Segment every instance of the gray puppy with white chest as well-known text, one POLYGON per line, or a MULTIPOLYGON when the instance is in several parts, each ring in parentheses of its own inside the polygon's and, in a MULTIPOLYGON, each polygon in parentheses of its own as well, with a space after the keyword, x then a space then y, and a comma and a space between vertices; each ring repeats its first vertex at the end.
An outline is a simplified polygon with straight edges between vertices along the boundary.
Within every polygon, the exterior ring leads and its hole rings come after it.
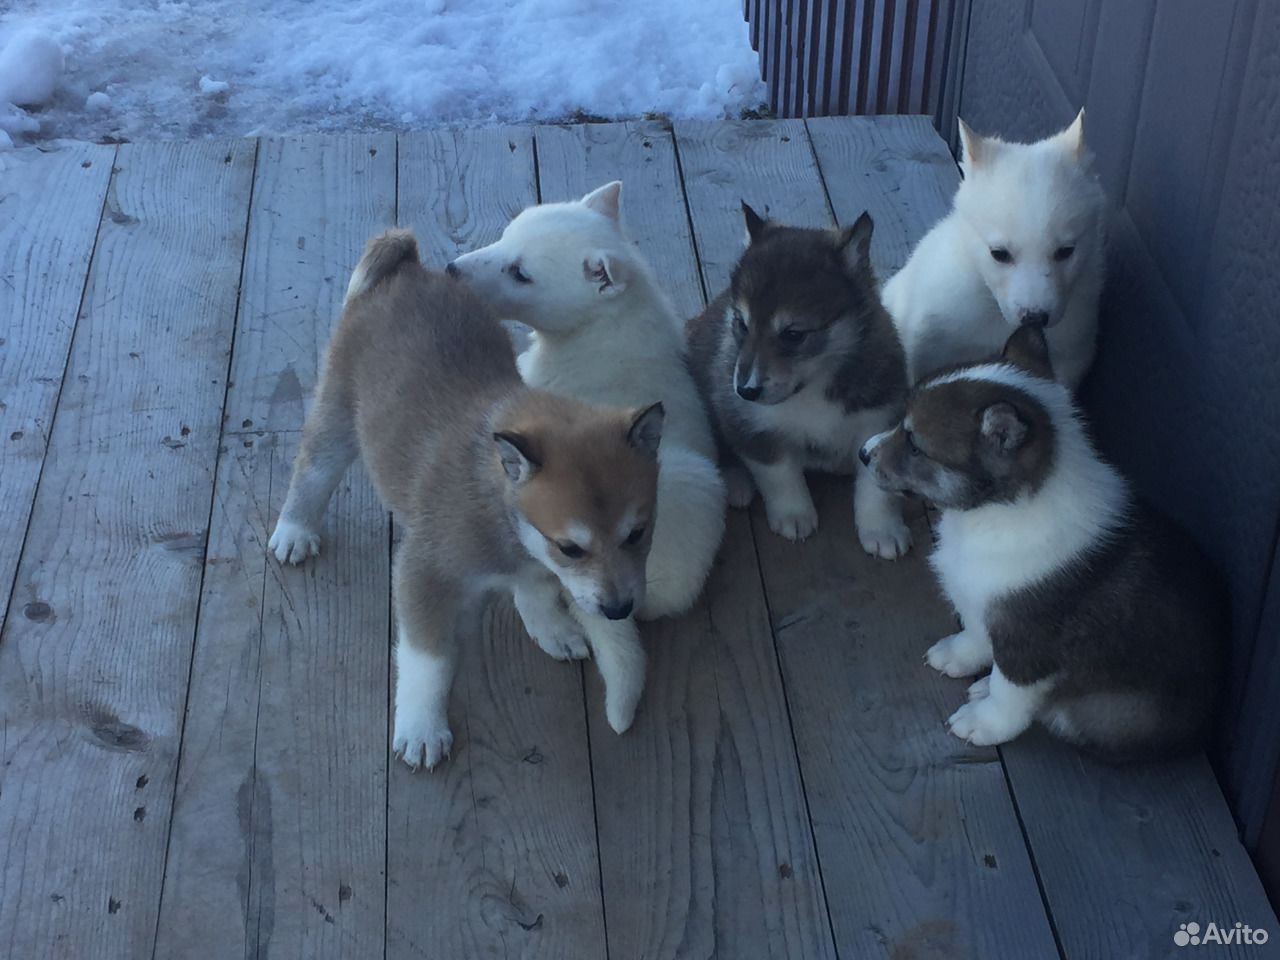
POLYGON ((733 506, 746 506, 759 488, 772 531, 791 540, 803 540, 816 529, 818 517, 805 480, 806 470, 858 474, 854 495, 855 521, 860 542, 868 553, 891 560, 906 553, 912 538, 902 517, 900 497, 880 489, 855 456, 864 440, 888 427, 899 418, 906 393, 905 359, 891 320, 881 304, 869 257, 873 223, 865 212, 852 226, 840 230, 792 228, 768 222, 743 203, 749 244, 735 267, 729 288, 686 326, 691 366, 712 411, 733 506))

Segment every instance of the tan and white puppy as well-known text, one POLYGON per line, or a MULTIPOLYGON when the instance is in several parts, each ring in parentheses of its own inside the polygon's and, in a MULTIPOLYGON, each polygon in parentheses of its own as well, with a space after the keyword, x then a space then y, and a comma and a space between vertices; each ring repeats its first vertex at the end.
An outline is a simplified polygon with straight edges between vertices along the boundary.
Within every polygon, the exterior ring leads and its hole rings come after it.
POLYGON ((532 386, 590 402, 612 406, 639 406, 661 400, 666 411, 658 483, 658 517, 648 564, 648 599, 636 611, 644 619, 682 613, 695 602, 712 564, 723 533, 726 493, 716 465, 716 448, 706 411, 686 362, 682 325, 647 263, 621 229, 619 181, 588 193, 581 201, 545 204, 525 209, 508 225, 499 241, 457 258, 448 268, 486 299, 504 318, 520 321, 533 329, 531 345, 518 361, 524 380, 532 386))
POLYGON ((383 501, 406 531, 394 565, 394 600, 398 624, 394 749, 412 767, 436 765, 452 748, 446 708, 459 646, 477 639, 485 598, 495 590, 510 590, 527 631, 545 651, 560 659, 586 657, 589 645, 605 683, 607 720, 619 734, 629 728, 643 688, 645 657, 628 614, 646 598, 645 568, 655 517, 657 458, 664 417, 660 403, 632 411, 606 410, 529 388, 520 379, 507 335, 485 306, 464 285, 422 267, 413 234, 394 229, 371 241, 351 280, 341 322, 331 342, 282 511, 269 545, 281 562, 297 563, 318 552, 321 520, 332 491, 352 460, 361 454, 383 501), (573 598, 577 616, 567 610, 561 592, 573 598))

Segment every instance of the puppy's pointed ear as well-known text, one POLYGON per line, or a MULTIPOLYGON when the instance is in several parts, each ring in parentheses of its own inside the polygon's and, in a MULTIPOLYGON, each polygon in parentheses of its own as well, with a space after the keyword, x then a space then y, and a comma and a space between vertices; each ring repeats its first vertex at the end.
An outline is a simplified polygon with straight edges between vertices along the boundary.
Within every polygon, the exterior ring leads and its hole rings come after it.
POLYGON ((1049 350, 1043 327, 1037 324, 1023 324, 1009 337, 1002 351, 1002 358, 1032 375, 1053 381, 1054 373, 1050 358, 1049 350))
POLYGON ((957 118, 962 148, 961 164, 966 174, 971 170, 979 169, 989 158, 990 146, 987 140, 976 132, 962 119, 957 118))
POLYGON ((768 230, 770 225, 767 219, 760 216, 744 199, 741 204, 745 222, 748 245, 758 241, 768 230))
POLYGON ((630 275, 624 260, 606 251, 595 251, 585 258, 583 264, 584 275, 589 283, 595 285, 602 296, 613 297, 625 290, 630 275))
POLYGON ((1014 406, 1008 402, 1000 401, 986 408, 982 412, 980 429, 983 440, 993 449, 999 453, 1007 455, 1016 452, 1025 442, 1029 428, 1026 422, 1022 420, 1014 406))
POLYGON ((629 445, 648 456, 656 459, 661 439, 665 415, 663 404, 658 402, 635 412, 627 432, 627 438, 629 445))
POLYGON ((527 435, 511 431, 500 431, 493 434, 493 438, 497 446, 503 467, 509 479, 517 486, 524 485, 541 467, 541 461, 537 451, 537 444, 527 435))
POLYGON ((622 181, 612 181, 590 192, 583 197, 581 202, 589 208, 605 216, 616 223, 620 220, 620 194, 622 186, 622 181))
POLYGON ((874 223, 869 212, 863 212, 852 225, 837 231, 837 246, 847 268, 855 272, 870 269, 870 260, 871 240, 874 230, 874 223))
POLYGON ((1081 166, 1088 166, 1092 160, 1092 154, 1085 143, 1084 134, 1084 125, 1085 111, 1082 107, 1073 122, 1055 137, 1056 141, 1066 153, 1077 161, 1081 166))

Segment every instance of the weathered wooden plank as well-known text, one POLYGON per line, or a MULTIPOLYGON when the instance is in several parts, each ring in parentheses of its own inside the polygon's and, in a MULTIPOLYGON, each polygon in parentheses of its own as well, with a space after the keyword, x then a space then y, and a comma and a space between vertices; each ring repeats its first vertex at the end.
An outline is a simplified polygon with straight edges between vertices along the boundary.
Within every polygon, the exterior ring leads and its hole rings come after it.
POLYGON ((22 150, 6 156, 0 177, 0 321, 0 625, 4 622, 11 588, 27 526, 93 250, 115 148, 78 143, 52 153, 22 150))
POLYGON ((385 895, 385 741, 389 576, 387 519, 359 468, 347 476, 326 518, 324 552, 304 569, 283 569, 266 555, 265 542, 288 487, 295 432, 287 443, 253 428, 296 431, 350 273, 369 235, 390 224, 395 204, 395 140, 391 135, 277 139, 261 143, 250 221, 227 426, 227 455, 216 508, 233 532, 211 544, 195 657, 157 956, 198 956, 209 942, 241 943, 251 955, 314 957, 379 954, 383 947, 385 895))
POLYGON ((424 263, 440 270, 449 259, 497 240, 506 224, 520 211, 537 200, 531 127, 491 127, 406 134, 399 137, 399 224, 416 230, 424 263))
MULTIPOLYGON (((1181 922, 1239 921, 1276 929, 1276 923, 1209 766, 1202 758, 1144 769, 1115 769, 1091 762, 1042 736, 1030 736, 1000 750, 1059 938, 1066 957, 1155 957, 1179 952, 1171 937, 1181 922)), ((875 252, 886 273, 904 261, 911 243, 947 210, 959 177, 947 148, 921 117, 809 121, 815 148, 837 216, 845 222, 869 206, 877 220, 875 252), (859 177, 855 172, 869 167, 880 172, 874 177, 859 177), (892 232, 881 231, 881 211, 892 232)), ((963 683, 941 681, 943 710, 952 709, 965 696, 963 683)), ((938 635, 952 629, 939 624, 938 635)))
MULTIPOLYGON (((486 618, 483 645, 465 652, 454 688, 450 712, 455 738, 454 757, 434 772, 414 774, 394 760, 388 795, 388 957, 546 958, 605 956, 605 939, 580 666, 553 662, 526 637, 509 603, 503 599, 486 618)), ((400 138, 400 222, 416 230, 426 262, 437 265, 461 252, 495 240, 510 217, 537 199, 531 131, 526 128, 488 128, 405 135, 400 138)))
POLYGON ((904 264, 916 241, 948 211, 960 178, 956 164, 926 117, 888 116, 873 118, 815 118, 805 121, 834 213, 840 223, 852 223, 864 210, 871 213, 876 226, 872 250, 873 265, 882 280, 886 280, 904 264))
POLYGON ((229 956, 252 956, 260 930, 248 917, 248 901, 254 857, 254 750, 257 734, 264 593, 268 559, 266 544, 274 517, 271 512, 272 440, 257 443, 228 436, 219 463, 190 684, 154 956, 159 960, 202 957, 214 943, 229 956))
POLYGON ((262 141, 253 215, 244 279, 245 298, 238 329, 226 413, 227 431, 301 429, 331 329, 339 317, 348 280, 368 238, 395 223, 396 145, 393 134, 295 137, 262 141))
POLYGON ((200 142, 120 146, 28 536, 19 566, 15 601, 24 613, 8 620, 0 647, 0 753, 0 953, 16 957, 136 957, 149 955, 153 946, 195 621, 255 151, 254 141, 200 142))
MULTIPOLYGON (((688 616, 643 626, 651 659, 646 691, 634 728, 620 738, 605 724, 602 686, 592 670, 588 675, 591 744, 610 955, 616 957, 834 957, 787 712, 747 522, 734 517, 704 599, 688 616)), ((623 179, 624 222, 677 304, 688 314, 701 308, 702 296, 671 135, 654 123, 544 127, 537 130, 540 183, 546 200, 577 196, 610 179, 623 179)))
MULTIPOLYGON (((1143 767, 1115 768, 1091 760, 1038 730, 1000 748, 1066 960, 1101 957, 1129 960, 1182 957, 1186 952, 1171 939, 1182 923, 1197 922, 1203 932, 1211 921, 1228 931, 1238 922, 1270 931, 1269 945, 1211 946, 1217 956, 1245 958, 1280 955, 1276 939, 1280 926, 1244 847, 1212 770, 1203 756, 1143 767)), ((950 702, 963 698, 963 684, 951 681, 950 702)))
MULTIPOLYGON (((379 956, 384 949, 386 900, 387 684, 390 668, 390 545, 388 516, 362 470, 355 468, 339 484, 327 521, 323 555, 301 568, 285 568, 268 559, 264 599, 251 817, 253 858, 249 882, 248 925, 261 956, 311 958, 379 956)), ((277 517, 286 493, 297 433, 279 434, 271 466, 271 518, 277 517)))
MULTIPOLYGON (((921 550, 894 564, 868 558, 854 538, 847 478, 813 484, 823 524, 805 545, 789 545, 770 533, 757 508, 752 514, 763 579, 784 674, 837 944, 842 956, 1052 956, 1054 945, 996 754, 949 742, 943 722, 949 712, 943 687, 920 662, 926 636, 947 632, 952 619, 939 600, 921 550)), ((819 226, 833 222, 802 121, 781 124, 676 124, 676 133, 708 289, 716 291, 728 281, 726 268, 741 249, 742 224, 734 200, 744 195, 785 223, 819 226)), ((879 226, 873 244, 902 244, 879 226)), ((917 522, 917 540, 927 541, 927 532, 917 522)), ((837 176, 857 176, 862 171, 842 169, 837 176)))

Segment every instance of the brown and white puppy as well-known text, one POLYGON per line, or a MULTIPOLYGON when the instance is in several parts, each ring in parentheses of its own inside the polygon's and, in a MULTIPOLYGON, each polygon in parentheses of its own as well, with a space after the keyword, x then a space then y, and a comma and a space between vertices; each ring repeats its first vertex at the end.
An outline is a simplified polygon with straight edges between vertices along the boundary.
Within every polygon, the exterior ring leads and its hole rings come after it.
POLYGON ((602 409, 525 387, 519 376, 508 336, 484 305, 460 283, 422 267, 413 234, 394 229, 371 241, 351 280, 341 323, 333 337, 294 468, 291 486, 269 545, 281 562, 297 563, 318 552, 321 518, 335 485, 357 454, 362 455, 382 500, 406 529, 394 568, 394 600, 398 625, 394 750, 412 767, 436 765, 452 748, 446 705, 459 646, 476 639, 485 598, 494 590, 510 590, 527 631, 544 650, 560 659, 585 657, 590 646, 605 683, 607 720, 618 733, 628 729, 644 685, 644 656, 630 612, 645 599, 645 566, 654 516, 658 453, 663 420, 661 404, 627 412, 602 409))
POLYGON ((903 423, 867 442, 861 454, 882 485, 928 498, 943 510, 932 565, 964 628, 930 647, 927 663, 951 677, 971 676, 991 667, 991 674, 971 686, 970 701, 950 718, 951 732, 980 746, 1007 742, 1038 719, 1059 737, 1116 760, 1169 754, 1202 746, 1208 734, 1228 626, 1225 601, 1215 570, 1189 538, 1130 492, 1124 478, 1094 451, 1067 387, 1054 381, 1043 330, 1027 325, 1012 333, 1001 358, 934 374, 912 391, 903 423))
POLYGON ((892 559, 908 551, 911 541, 898 497, 879 488, 857 460, 857 450, 866 439, 899 419, 906 391, 905 360, 890 319, 881 305, 869 257, 873 225, 867 213, 843 230, 800 229, 769 223, 743 203, 749 244, 733 271, 730 286, 687 326, 690 364, 713 413, 732 505, 745 507, 759 488, 772 531, 791 540, 802 540, 816 529, 818 517, 805 480, 805 470, 858 474, 854 492, 855 521, 861 545, 872 555, 892 559))

